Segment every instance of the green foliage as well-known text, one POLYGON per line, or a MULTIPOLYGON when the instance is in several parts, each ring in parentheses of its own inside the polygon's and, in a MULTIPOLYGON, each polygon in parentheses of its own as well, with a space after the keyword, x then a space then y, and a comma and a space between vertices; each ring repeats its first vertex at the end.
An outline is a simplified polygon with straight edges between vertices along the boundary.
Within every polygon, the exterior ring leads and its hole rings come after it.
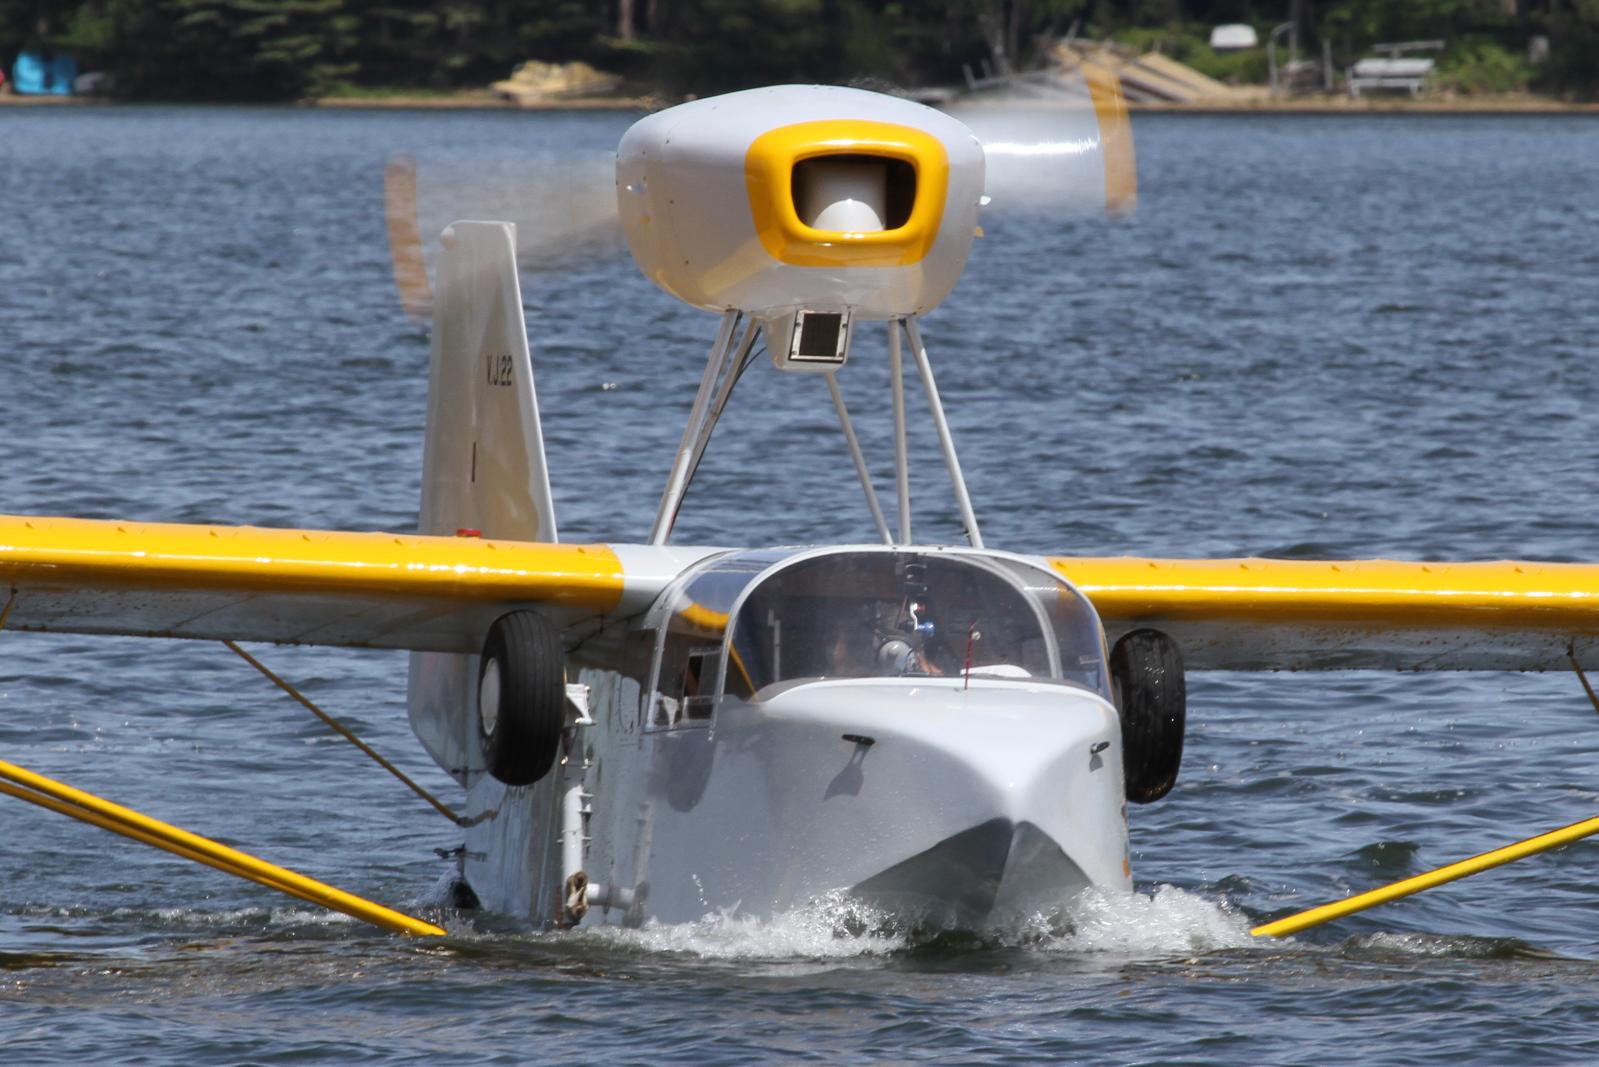
POLYGON ((353 24, 343 13, 344 0, 108 0, 97 8, 109 33, 100 51, 121 93, 138 98, 251 100, 293 98, 322 92, 355 72, 353 24))
POLYGON ((833 4, 825 0, 675 0, 667 6, 665 23, 655 31, 667 45, 658 74, 677 91, 712 92, 770 81, 835 81, 843 67, 844 48, 833 4))
POLYGON ((114 49, 116 42, 115 25, 109 14, 99 6, 85 4, 70 14, 61 33, 52 37, 50 44, 54 48, 81 56, 98 56, 108 53, 114 49))
POLYGON ((1320 32, 1340 42, 1348 42, 1358 48, 1377 43, 1427 39, 1454 39, 1468 32, 1513 32, 1515 25, 1514 15, 1507 12, 1504 0, 1407 0, 1403 3, 1394 3, 1389 0, 1340 0, 1325 7, 1319 26, 1320 32))
MULTIPOLYGON (((0 0, 0 61, 7 65, 22 47, 71 51, 84 69, 109 70, 124 93, 136 98, 272 100, 336 91, 480 87, 508 75, 521 60, 582 61, 631 77, 640 87, 699 94, 776 81, 858 82, 901 85, 958 84, 965 64, 977 68, 1002 53, 1016 69, 1025 69, 1075 22, 1081 37, 1113 38, 1140 48, 1154 48, 1219 80, 1242 83, 1265 80, 1265 49, 1218 55, 1208 48, 1209 29, 1222 22, 1247 22, 1263 35, 1287 16, 1288 0, 632 0, 634 36, 618 39, 619 0, 0 0)), ((1340 67, 1370 53, 1376 43, 1435 38, 1448 41, 1438 81, 1461 92, 1498 92, 1523 86, 1570 97, 1599 95, 1599 0, 1322 0, 1304 3, 1303 43, 1309 55, 1329 40, 1340 67), (1550 38, 1550 59, 1535 67, 1526 62, 1528 40, 1541 34, 1550 38)))
POLYGON ((1261 84, 1266 82, 1269 76, 1267 53, 1264 47, 1232 52, 1216 53, 1208 47, 1208 38, 1202 49, 1193 52, 1190 58, 1182 60, 1200 72, 1225 83, 1236 85, 1261 84))
POLYGON ((1523 57, 1491 40, 1476 38, 1458 43, 1447 51, 1438 68, 1438 81, 1443 86, 1465 94, 1518 92, 1526 89, 1532 75, 1532 68, 1523 57))
POLYGON ((1578 0, 1572 13, 1553 21, 1546 27, 1551 45, 1549 61, 1537 70, 1532 83, 1533 88, 1565 98, 1579 100, 1599 100, 1599 0, 1578 0))
MULTIPOLYGON (((881 79, 891 82, 900 80, 906 70, 904 44, 896 32, 896 26, 902 24, 903 11, 873 10, 856 0, 844 0, 839 5, 839 12, 843 23, 841 37, 842 53, 840 57, 842 69, 857 79, 881 79)), ((890 5, 897 9, 901 5, 890 5)))
POLYGON ((1209 26, 1179 23, 1156 28, 1130 28, 1114 34, 1114 41, 1142 51, 1155 51, 1181 62, 1210 77, 1229 84, 1248 84, 1265 82, 1268 72, 1266 49, 1262 47, 1234 52, 1217 53, 1209 45, 1209 26))

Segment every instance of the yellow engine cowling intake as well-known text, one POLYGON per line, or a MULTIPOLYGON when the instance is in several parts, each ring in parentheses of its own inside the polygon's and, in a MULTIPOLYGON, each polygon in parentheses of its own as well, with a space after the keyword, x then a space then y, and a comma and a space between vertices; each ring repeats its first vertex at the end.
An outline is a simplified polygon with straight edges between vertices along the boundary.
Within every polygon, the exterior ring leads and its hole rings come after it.
POLYGON ((932 250, 943 218, 949 175, 948 155, 939 139, 910 126, 857 120, 805 122, 774 129, 757 137, 746 152, 745 173, 752 219, 764 249, 778 262, 801 267, 894 267, 918 265, 932 250))

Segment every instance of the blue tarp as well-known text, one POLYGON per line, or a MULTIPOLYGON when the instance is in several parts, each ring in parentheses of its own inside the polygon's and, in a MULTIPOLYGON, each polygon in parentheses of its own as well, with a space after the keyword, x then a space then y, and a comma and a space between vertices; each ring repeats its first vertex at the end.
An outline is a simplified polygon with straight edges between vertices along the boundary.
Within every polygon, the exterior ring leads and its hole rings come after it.
POLYGON ((21 52, 17 57, 13 67, 12 78, 12 91, 22 94, 71 95, 77 74, 77 63, 71 55, 60 55, 49 58, 38 52, 21 52))

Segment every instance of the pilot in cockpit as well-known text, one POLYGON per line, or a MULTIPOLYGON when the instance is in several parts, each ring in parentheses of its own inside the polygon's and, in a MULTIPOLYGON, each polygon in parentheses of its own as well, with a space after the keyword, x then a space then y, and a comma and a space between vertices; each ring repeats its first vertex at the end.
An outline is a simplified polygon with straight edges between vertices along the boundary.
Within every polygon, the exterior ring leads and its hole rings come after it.
POLYGON ((820 676, 839 678, 930 676, 960 677, 964 674, 1025 678, 1032 674, 1016 663, 1016 625, 1011 615, 992 602, 983 584, 973 580, 964 568, 936 567, 937 582, 929 583, 926 564, 911 559, 896 569, 895 593, 885 589, 873 594, 831 598, 825 613, 833 620, 820 628, 820 676))
POLYGON ((941 675, 946 672, 930 657, 937 647, 937 626, 924 603, 908 599, 900 608, 891 624, 877 629, 874 636, 877 642, 875 657, 879 673, 885 676, 901 676, 914 674, 941 675))
POLYGON ((858 615, 845 621, 836 631, 828 656, 828 674, 837 677, 899 677, 909 675, 942 675, 959 666, 951 660, 947 647, 938 636, 938 627, 924 601, 907 597, 898 603, 862 603, 858 615))

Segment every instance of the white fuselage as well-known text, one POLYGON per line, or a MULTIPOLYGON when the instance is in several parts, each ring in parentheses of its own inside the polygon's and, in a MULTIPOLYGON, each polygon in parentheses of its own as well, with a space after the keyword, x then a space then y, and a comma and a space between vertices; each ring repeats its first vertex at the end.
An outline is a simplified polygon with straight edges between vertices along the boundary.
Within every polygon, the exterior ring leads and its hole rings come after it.
POLYGON ((593 722, 573 728, 563 762, 537 785, 509 789, 484 774, 471 790, 468 814, 486 816, 468 831, 465 874, 484 905, 492 911, 560 924, 574 922, 568 899, 575 862, 588 880, 586 922, 690 921, 715 911, 765 917, 844 889, 898 918, 967 929, 1058 910, 1074 892, 1088 885, 1131 888, 1117 711, 1099 694, 1083 688, 1022 679, 931 677, 822 680, 780 686, 753 701, 723 697, 712 718, 667 728, 646 727, 637 681, 594 665, 582 671, 593 722))

